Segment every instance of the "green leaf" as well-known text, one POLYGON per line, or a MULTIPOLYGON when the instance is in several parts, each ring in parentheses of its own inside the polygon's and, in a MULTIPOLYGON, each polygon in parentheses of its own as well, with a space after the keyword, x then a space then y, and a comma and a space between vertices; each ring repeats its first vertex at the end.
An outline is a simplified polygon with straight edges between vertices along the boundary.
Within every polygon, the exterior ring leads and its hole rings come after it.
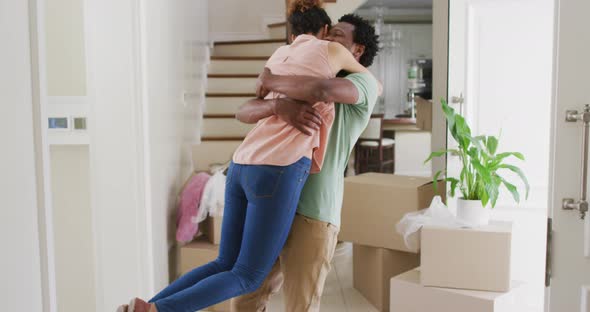
POLYGON ((529 192, 530 190, 530 186, 528 180, 524 174, 521 169, 515 166, 506 164, 503 164, 498 166, 498 167, 503 169, 507 169, 517 174, 521 179, 525 185, 526 189, 526 194, 525 199, 528 199, 529 192))
POLYGON ((444 113, 448 123, 448 127, 449 129, 454 128, 455 120, 455 114, 454 109, 447 105, 447 103, 445 99, 441 97, 441 101, 443 113, 444 113))
POLYGON ((510 183, 503 178, 500 178, 502 182, 504 185, 512 195, 513 199, 518 203, 520 202, 520 196, 519 194, 516 186, 510 183))
POLYGON ((446 182, 450 182, 451 185, 450 186, 451 188, 450 193, 453 198, 455 196, 455 192, 457 185, 461 182, 458 179, 452 178, 446 178, 446 182))
POLYGON ((525 160, 525 158, 521 153, 517 152, 504 152, 506 153, 501 153, 497 155, 496 160, 500 160, 500 161, 508 157, 513 156, 521 160, 525 160))
POLYGON ((497 138, 493 136, 489 136, 487 139, 486 146, 488 151, 491 155, 495 155, 499 142, 497 138))
POLYGON ((437 193, 438 181, 438 177, 441 175, 442 171, 437 171, 439 172, 436 172, 433 178, 433 189, 435 194, 437 193))
POLYGON ((428 158, 424 161, 424 164, 436 157, 440 157, 448 153, 458 153, 458 150, 454 149, 446 149, 448 150, 443 150, 435 152, 432 152, 428 158))
POLYGON ((471 142, 471 131, 465 120, 462 116, 458 115, 455 118, 455 127, 456 129, 454 137, 459 144, 462 149, 466 150, 469 146, 471 142))
POLYGON ((486 191, 490 197, 491 207, 494 208, 496 204, 497 200, 499 196, 499 188, 501 184, 501 180, 499 176, 493 174, 492 179, 492 183, 488 184, 485 185, 486 191))
POLYGON ((483 190, 477 192, 479 193, 477 197, 481 200, 483 208, 484 207, 485 207, 490 200, 490 195, 488 191, 486 189, 488 185, 486 183, 486 187, 483 188, 483 190))

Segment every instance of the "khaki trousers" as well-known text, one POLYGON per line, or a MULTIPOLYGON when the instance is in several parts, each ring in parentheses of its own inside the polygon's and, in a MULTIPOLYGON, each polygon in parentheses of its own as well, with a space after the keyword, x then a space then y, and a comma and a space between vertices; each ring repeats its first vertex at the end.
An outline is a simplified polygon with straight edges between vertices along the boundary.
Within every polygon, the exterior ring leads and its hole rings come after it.
POLYGON ((271 272, 257 291, 232 299, 231 312, 250 312, 267 311, 266 307, 272 295, 278 292, 282 287, 285 300, 284 312, 319 312, 321 297, 326 279, 331 267, 331 262, 337 242, 338 228, 331 224, 313 219, 297 214, 294 220, 289 236, 281 253, 271 272))

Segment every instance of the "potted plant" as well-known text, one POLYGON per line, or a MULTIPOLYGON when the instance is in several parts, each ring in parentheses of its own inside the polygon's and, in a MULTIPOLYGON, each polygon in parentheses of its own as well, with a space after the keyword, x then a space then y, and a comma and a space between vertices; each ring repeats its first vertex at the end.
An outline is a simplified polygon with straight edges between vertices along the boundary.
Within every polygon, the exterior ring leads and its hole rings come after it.
MULTIPOLYGON (((517 187, 509 182, 500 175, 502 172, 511 171, 517 174, 524 184, 526 191, 525 199, 528 197, 530 187, 526 177, 520 168, 505 162, 511 157, 521 160, 525 159, 521 153, 515 152, 509 152, 497 153, 499 141, 497 137, 482 135, 473 137, 471 130, 463 117, 455 112, 453 108, 449 107, 443 98, 442 108, 446 118, 449 131, 454 139, 458 144, 457 148, 434 152, 426 159, 425 163, 436 157, 440 157, 446 154, 459 156, 462 166, 459 177, 445 177, 445 181, 450 184, 450 195, 454 197, 458 186, 462 196, 458 199, 457 212, 457 218, 468 225, 479 226, 489 224, 490 210, 495 207, 499 194, 499 190, 502 185, 509 191, 516 202, 520 202, 520 195, 517 187)), ((434 177, 435 183, 442 173, 447 171, 438 171, 434 177)))

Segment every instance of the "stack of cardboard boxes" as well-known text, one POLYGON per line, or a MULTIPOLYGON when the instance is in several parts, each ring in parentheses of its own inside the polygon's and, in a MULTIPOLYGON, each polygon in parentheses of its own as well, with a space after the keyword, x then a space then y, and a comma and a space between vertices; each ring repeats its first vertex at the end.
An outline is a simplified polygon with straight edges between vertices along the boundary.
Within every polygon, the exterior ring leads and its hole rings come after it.
POLYGON ((406 213, 412 212, 429 207, 433 197, 437 195, 444 197, 445 191, 445 182, 438 181, 436 194, 431 178, 403 176, 388 174, 368 173, 345 178, 345 187, 341 228, 338 240, 353 242, 353 286, 380 311, 390 311, 390 278, 420 266, 420 257, 415 250, 411 250, 406 247, 401 236, 395 230, 396 225, 406 213))
MULTIPOLYGON (((219 245, 221 234, 221 227, 222 217, 209 217, 200 224, 200 231, 202 234, 196 239, 180 248, 180 262, 178 276, 185 274, 195 268, 206 264, 216 259, 219 252, 219 245)), ((229 300, 204 309, 204 310, 212 312, 230 312, 230 302, 229 300)))
POLYGON ((519 294, 522 290, 521 284, 512 281, 510 268, 511 254, 512 224, 504 222, 493 222, 488 225, 476 228, 452 228, 436 226, 424 226, 421 235, 421 269, 407 272, 391 279, 391 310, 397 312, 410 312, 432 311, 436 306, 436 311, 445 312, 514 312, 523 310, 519 294))
POLYGON ((427 178, 370 173, 346 178, 341 229, 339 240, 353 242, 353 286, 380 311, 403 312, 496 312, 519 311, 518 295, 521 289, 520 284, 511 282, 510 262, 511 255, 512 223, 494 222, 480 228, 452 228, 436 226, 423 226, 421 234, 421 249, 419 254, 405 246, 402 236, 395 232, 396 225, 405 214, 429 207, 434 196, 439 195, 444 198, 445 182, 439 181, 436 194, 431 179, 427 178))

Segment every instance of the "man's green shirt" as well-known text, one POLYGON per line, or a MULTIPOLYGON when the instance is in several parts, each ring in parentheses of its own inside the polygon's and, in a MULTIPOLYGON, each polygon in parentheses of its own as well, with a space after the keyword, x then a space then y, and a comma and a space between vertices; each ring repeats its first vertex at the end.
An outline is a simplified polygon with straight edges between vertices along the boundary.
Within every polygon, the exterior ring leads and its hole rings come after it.
POLYGON ((354 145, 366 127, 368 123, 377 99, 378 85, 373 76, 367 73, 350 75, 344 77, 352 82, 358 90, 358 100, 355 105, 343 104, 335 104, 335 119, 330 134, 322 168, 320 173, 310 175, 303 189, 299 202, 297 213, 301 214, 310 218, 330 223, 339 227, 343 197, 344 181, 344 174, 354 145))

